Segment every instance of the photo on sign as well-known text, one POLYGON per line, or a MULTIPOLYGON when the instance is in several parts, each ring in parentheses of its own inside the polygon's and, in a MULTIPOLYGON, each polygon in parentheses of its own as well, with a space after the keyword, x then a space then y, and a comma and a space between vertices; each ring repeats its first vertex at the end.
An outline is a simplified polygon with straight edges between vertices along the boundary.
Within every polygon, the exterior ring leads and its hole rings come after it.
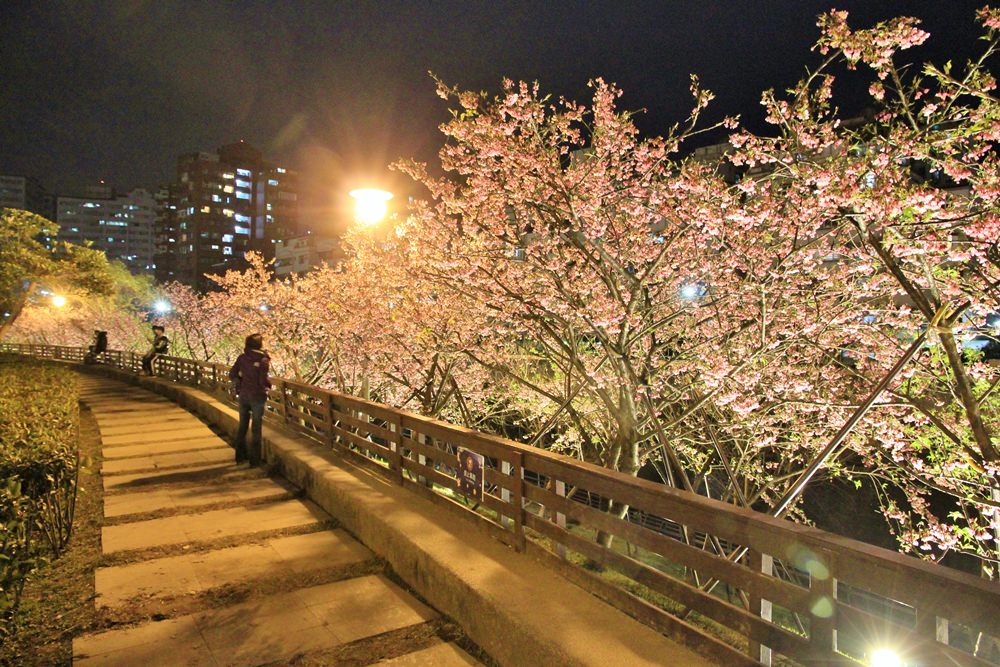
POLYGON ((483 456, 467 449, 462 448, 458 449, 458 469, 457 473, 458 491, 469 498, 480 501, 483 497, 484 481, 483 469, 485 460, 483 456))

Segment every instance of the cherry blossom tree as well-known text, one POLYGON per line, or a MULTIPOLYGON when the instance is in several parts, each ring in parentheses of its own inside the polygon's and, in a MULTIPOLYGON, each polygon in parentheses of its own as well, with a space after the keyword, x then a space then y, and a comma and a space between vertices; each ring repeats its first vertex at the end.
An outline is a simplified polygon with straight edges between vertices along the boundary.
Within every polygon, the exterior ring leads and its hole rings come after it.
POLYGON ((987 316, 1000 310, 997 287, 1000 283, 997 157, 993 148, 1000 129, 1000 108, 987 62, 996 51, 1000 14, 987 8, 978 14, 986 29, 984 54, 959 71, 953 65, 906 67, 900 53, 928 39, 915 19, 899 18, 856 32, 848 27, 846 11, 821 16, 822 36, 816 47, 826 60, 784 99, 769 91, 763 100, 778 137, 733 135, 735 163, 766 172, 767 178, 749 179, 744 186, 751 198, 787 202, 789 215, 817 222, 804 238, 828 248, 841 274, 851 278, 840 287, 853 304, 854 320, 841 322, 842 354, 853 362, 845 366, 859 383, 874 384, 912 338, 925 331, 929 343, 850 442, 861 461, 855 472, 872 476, 882 484, 883 498, 904 547, 939 556, 953 549, 980 557, 991 573, 997 564, 1000 496, 997 389, 1000 368, 963 347, 962 339, 983 333, 987 316), (849 126, 832 103, 834 65, 868 68, 874 76, 869 91, 877 111, 869 121, 849 126))
MULTIPOLYGON (((663 138, 641 139, 629 114, 616 109, 618 89, 596 80, 590 109, 565 100, 551 102, 535 86, 505 82, 503 94, 495 100, 439 85, 439 93, 461 107, 442 129, 449 141, 439 154, 448 176, 432 179, 421 164, 399 166, 429 188, 434 200, 416 205, 404 233, 423 248, 423 275, 443 292, 453 292, 482 313, 478 345, 464 353, 535 400, 521 402, 520 410, 538 410, 526 420, 537 429, 533 440, 633 475, 649 460, 658 463, 666 481, 691 490, 710 472, 719 469, 727 499, 753 506, 781 489, 776 472, 789 480, 807 463, 814 439, 802 436, 816 429, 798 423, 796 440, 788 416, 770 409, 770 424, 785 436, 770 436, 745 427, 761 401, 759 395, 739 390, 753 376, 759 386, 769 372, 794 359, 792 338, 800 340, 801 295, 819 293, 801 262, 816 268, 824 264, 813 249, 800 247, 794 230, 776 229, 771 219, 773 205, 745 207, 746 192, 729 184, 709 166, 676 157, 681 141, 695 133, 698 115, 712 97, 692 82, 695 104, 690 119, 663 138)), ((782 369, 779 383, 796 385, 788 376, 800 367, 816 376, 815 358, 808 358, 790 371, 782 369)), ((817 386, 811 378, 799 394, 817 386)))

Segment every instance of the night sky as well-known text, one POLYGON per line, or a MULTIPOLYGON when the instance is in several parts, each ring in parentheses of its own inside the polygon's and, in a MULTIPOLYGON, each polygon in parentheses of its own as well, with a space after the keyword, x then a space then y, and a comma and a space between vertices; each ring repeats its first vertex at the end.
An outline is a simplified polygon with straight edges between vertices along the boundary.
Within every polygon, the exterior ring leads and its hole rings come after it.
MULTIPOLYGON (((738 114, 760 130, 760 91, 791 86, 818 57, 809 51, 817 36, 816 15, 834 6, 849 10, 854 28, 901 13, 921 17, 932 40, 916 52, 921 60, 962 62, 977 49, 974 10, 983 3, 954 0, 898 1, 737 0, 634 2, 624 1, 442 2, 320 2, 170 2, 138 0, 117 2, 2 0, 0 4, 0 173, 35 175, 56 191, 103 179, 119 187, 150 186, 173 179, 176 155, 246 139, 269 155, 309 174, 309 184, 318 192, 339 193, 364 181, 388 183, 384 165, 403 155, 432 161, 442 138, 435 127, 447 118, 445 103, 436 97, 428 69, 460 87, 498 91, 502 77, 540 81, 545 90, 585 101, 587 80, 600 75, 624 88, 623 107, 647 110, 639 120, 641 130, 654 135, 687 114, 689 73, 696 72, 717 95, 708 117, 738 114)), ((847 84, 842 100, 845 107, 861 104, 847 84)))

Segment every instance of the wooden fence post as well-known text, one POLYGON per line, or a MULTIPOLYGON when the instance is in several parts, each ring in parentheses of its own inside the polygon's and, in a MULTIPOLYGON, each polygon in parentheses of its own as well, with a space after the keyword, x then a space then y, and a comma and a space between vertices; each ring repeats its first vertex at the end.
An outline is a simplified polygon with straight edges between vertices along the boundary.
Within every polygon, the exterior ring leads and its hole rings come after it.
POLYGON ((398 484, 402 485, 404 481, 404 477, 402 447, 402 432, 401 417, 398 413, 393 413, 389 422, 391 426, 392 436, 390 445, 394 455, 393 459, 390 463, 390 466, 394 466, 396 474, 395 477, 398 484))
POLYGON ((832 559, 829 553, 818 551, 815 556, 819 561, 818 565, 810 575, 810 621, 809 641, 816 659, 832 658, 836 651, 837 643, 836 631, 837 623, 837 582, 832 569, 832 559))
MULTIPOLYGON (((566 529, 566 515, 558 511, 554 513, 554 521, 557 526, 564 530, 566 529)), ((555 480, 555 494, 564 498, 566 497, 566 486, 564 481, 555 480)), ((556 545, 556 552, 564 561, 567 557, 567 553, 566 546, 561 542, 556 545)))
POLYGON ((513 528, 515 540, 515 549, 520 552, 525 551, 524 511, 524 476, 523 453, 519 451, 512 451, 513 463, 502 463, 510 476, 510 483, 511 490, 504 489, 504 493, 511 504, 512 510, 513 528))
MULTIPOLYGON (((773 557, 751 549, 748 553, 749 565, 751 570, 759 571, 768 576, 773 576, 773 557)), ((748 638, 748 653, 751 658, 758 661, 765 667, 770 667, 772 663, 772 650, 766 646, 748 638)), ((750 611, 766 621, 772 621, 773 609, 771 602, 758 596, 750 594, 750 611)))

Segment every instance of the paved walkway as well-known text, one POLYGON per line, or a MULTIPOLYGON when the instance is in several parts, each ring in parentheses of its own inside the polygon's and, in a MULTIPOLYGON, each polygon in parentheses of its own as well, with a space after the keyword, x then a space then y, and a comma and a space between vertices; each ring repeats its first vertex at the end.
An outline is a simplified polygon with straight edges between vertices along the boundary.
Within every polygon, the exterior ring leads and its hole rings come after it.
MULTIPOLYGON (((101 541, 106 565, 96 571, 97 608, 124 627, 74 639, 74 665, 253 665, 302 661, 308 664, 334 664, 337 650, 356 647, 349 664, 364 664, 365 647, 378 656, 380 642, 397 642, 439 615, 384 576, 382 567, 370 551, 342 530, 329 528, 334 523, 320 507, 298 497, 291 485, 234 462, 232 448, 192 414, 149 391, 112 380, 84 376, 80 378, 82 397, 99 423, 103 446, 104 524, 101 541)), ((378 664, 399 666, 463 666, 480 664, 453 644, 423 642, 418 649, 378 664)))

